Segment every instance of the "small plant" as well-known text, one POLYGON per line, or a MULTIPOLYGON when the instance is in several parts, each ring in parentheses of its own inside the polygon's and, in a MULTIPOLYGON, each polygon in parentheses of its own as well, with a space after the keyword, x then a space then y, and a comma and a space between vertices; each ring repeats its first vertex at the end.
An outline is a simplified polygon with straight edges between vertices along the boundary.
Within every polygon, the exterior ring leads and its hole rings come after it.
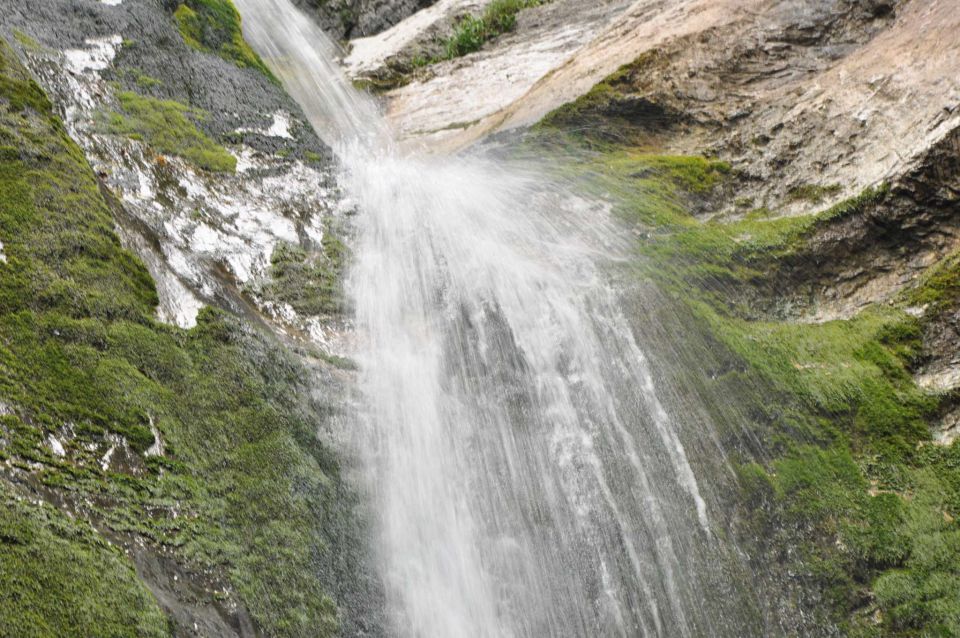
POLYGON ((453 35, 444 42, 445 55, 443 59, 451 59, 469 54, 478 50, 487 42, 502 34, 513 30, 516 25, 517 15, 521 10, 534 7, 543 4, 544 0, 496 0, 485 9, 481 16, 469 15, 461 19, 456 28, 453 35))
POLYGON ((831 184, 826 186, 811 184, 802 184, 791 189, 788 193, 788 201, 792 202, 799 201, 803 201, 818 204, 822 203, 826 198, 839 194, 842 189, 841 184, 831 184))

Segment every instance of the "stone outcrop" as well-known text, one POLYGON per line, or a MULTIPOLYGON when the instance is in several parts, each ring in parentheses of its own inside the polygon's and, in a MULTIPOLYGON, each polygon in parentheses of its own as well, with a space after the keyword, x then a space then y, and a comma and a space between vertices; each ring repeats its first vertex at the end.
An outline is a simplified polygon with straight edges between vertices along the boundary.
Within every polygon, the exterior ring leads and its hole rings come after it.
POLYGON ((417 11, 433 4, 437 0, 297 0, 296 4, 315 17, 318 23, 329 33, 335 37, 342 39, 374 35, 396 24, 417 11))

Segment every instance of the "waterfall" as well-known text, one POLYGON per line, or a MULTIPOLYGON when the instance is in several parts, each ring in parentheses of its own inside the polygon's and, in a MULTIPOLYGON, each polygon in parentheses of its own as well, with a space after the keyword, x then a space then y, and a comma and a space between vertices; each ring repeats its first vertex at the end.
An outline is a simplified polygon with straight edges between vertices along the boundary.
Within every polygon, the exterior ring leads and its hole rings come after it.
POLYGON ((336 64, 337 47, 287 0, 238 0, 247 36, 339 157, 342 187, 358 208, 354 262, 347 284, 355 321, 362 409, 357 416, 357 444, 365 460, 377 523, 374 544, 387 596, 388 634, 432 638, 583 636, 743 636, 752 625, 710 585, 724 579, 728 564, 702 484, 691 464, 676 422, 658 395, 660 380, 624 314, 603 264, 627 251, 602 204, 573 193, 527 166, 477 153, 445 157, 401 153, 373 102, 349 84, 336 64))

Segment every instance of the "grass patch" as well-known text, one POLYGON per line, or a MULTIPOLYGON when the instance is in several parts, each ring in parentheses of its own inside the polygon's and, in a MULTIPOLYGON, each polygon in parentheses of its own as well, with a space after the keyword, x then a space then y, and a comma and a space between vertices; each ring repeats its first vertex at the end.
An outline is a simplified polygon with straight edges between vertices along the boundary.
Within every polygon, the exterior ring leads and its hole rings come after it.
POLYGON ((467 15, 458 22, 452 35, 444 41, 444 55, 442 59, 451 59, 464 56, 470 53, 477 51, 487 42, 515 28, 518 13, 522 10, 543 4, 543 0, 495 0, 488 5, 480 16, 467 15))
POLYGON ((235 172, 237 159, 197 128, 194 120, 203 117, 204 113, 175 101, 143 96, 130 91, 124 91, 117 95, 123 113, 110 113, 105 116, 104 128, 109 133, 124 136, 147 143, 159 152, 182 157, 203 169, 218 172, 235 172))
POLYGON ((607 151, 646 144, 651 133, 657 133, 668 129, 683 116, 643 97, 643 92, 638 87, 644 74, 660 65, 664 58, 664 53, 656 49, 646 52, 630 63, 624 65, 576 100, 563 105, 546 115, 533 129, 538 132, 555 134, 559 131, 563 136, 573 140, 579 145, 607 151))
POLYGON ((952 254, 924 274, 917 286, 911 289, 905 293, 905 303, 911 306, 925 306, 925 316, 931 316, 941 314, 960 305, 960 250, 952 254))
POLYGON ((805 184, 791 188, 788 192, 787 199, 791 202, 801 201, 816 204, 821 204, 824 200, 841 192, 842 188, 841 184, 822 185, 805 184))
POLYGON ((598 196, 610 199, 621 219, 645 229, 644 240, 639 248, 651 270, 650 276, 669 280, 671 285, 679 287, 695 285, 709 296, 725 288, 759 287, 767 282, 785 259, 793 259, 802 254, 809 239, 826 226, 862 212, 887 197, 888 189, 884 186, 870 188, 825 210, 805 215, 773 218, 765 208, 751 211, 738 220, 713 219, 704 221, 690 214, 691 203, 708 200, 731 174, 731 167, 723 162, 700 157, 663 156, 616 148, 590 155, 590 159, 572 170, 589 175, 587 188, 598 196))
POLYGON ((415 55, 409 64, 414 70, 442 61, 464 56, 479 50, 488 42, 514 29, 516 25, 517 16, 522 10, 542 5, 550 0, 493 0, 480 15, 466 15, 458 20, 451 35, 441 42, 443 53, 439 56, 415 55))
POLYGON ((25 49, 38 52, 48 50, 36 40, 28 34, 15 28, 12 33, 15 41, 25 49))
POLYGON ((178 6, 174 13, 174 17, 184 41, 194 49, 206 52, 212 52, 242 68, 252 68, 262 73, 275 83, 279 84, 277 79, 242 37, 241 18, 231 0, 188 0, 178 6))

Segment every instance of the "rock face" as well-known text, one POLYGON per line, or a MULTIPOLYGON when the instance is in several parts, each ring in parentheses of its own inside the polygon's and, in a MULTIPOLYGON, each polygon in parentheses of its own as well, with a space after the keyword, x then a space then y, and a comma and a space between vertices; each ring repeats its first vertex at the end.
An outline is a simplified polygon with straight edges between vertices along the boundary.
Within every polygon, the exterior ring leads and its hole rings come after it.
MULTIPOLYGON (((55 328, 42 348, 51 359, 24 350, 4 360, 3 421, 0 425, 0 488, 5 499, 52 504, 60 517, 69 516, 80 531, 64 537, 58 517, 36 508, 23 508, 60 549, 50 560, 77 563, 79 569, 111 543, 109 565, 118 588, 129 588, 133 602, 85 599, 83 589, 48 620, 55 634, 115 635, 97 604, 139 613, 142 635, 152 635, 153 609, 141 605, 144 590, 162 612, 161 627, 178 635, 236 636, 360 634, 379 635, 379 586, 364 566, 364 534, 353 494, 339 479, 335 425, 349 375, 335 355, 343 329, 337 290, 349 207, 340 203, 328 149, 305 123, 301 112, 240 38, 239 19, 229 2, 91 2, 87 0, 46 0, 3 10, 0 37, 17 49, 0 51, 4 142, 3 179, 27 175, 37 197, 7 201, 23 185, 4 182, 2 216, 4 285, 32 278, 69 287, 76 306, 62 308, 50 297, 34 304, 29 294, 2 308, 4 340, 17 339, 10 318, 28 311, 36 325, 72 320, 125 343, 100 341, 96 355, 56 368, 76 333, 55 328), (46 245, 72 237, 78 241, 73 274, 46 245), (37 78, 39 96, 24 107, 9 77, 37 78), (123 311, 98 311, 100 298, 127 300, 130 285, 142 291, 123 311), (101 615, 74 632, 67 624, 73 606, 101 615), (289 274, 302 272, 321 280, 299 287, 289 274), (91 273, 116 274, 108 292, 91 273), (9 224, 28 219, 15 240, 9 224), (46 384, 47 393, 24 390, 34 383, 46 384), (289 354, 280 343, 295 344, 299 355, 289 354), (54 227, 60 230, 44 240, 37 234, 54 227), (113 252, 93 254, 97 246, 114 246, 113 252), (109 379, 100 375, 108 366, 118 373, 109 379), (46 147, 34 154, 29 139, 46 147)), ((29 618, 1 604, 0 626, 8 629, 7 616, 29 618)), ((42 578, 57 578, 32 564, 18 568, 42 578)), ((4 591, 25 585, 4 581, 4 591)), ((8 557, 5 530, 0 553, 8 557)))
MULTIPOLYGON (((385 94, 388 116, 411 143, 453 148, 495 132, 529 124, 588 90, 622 65, 590 98, 554 115, 556 126, 589 126, 612 140, 651 143, 678 152, 715 154, 737 167, 739 210, 767 208, 782 216, 805 213, 813 206, 828 206, 885 182, 893 187, 892 197, 869 214, 823 230, 830 235, 790 279, 790 294, 807 308, 811 321, 850 316, 867 304, 891 298, 933 262, 956 247, 957 136, 960 125, 960 48, 949 34, 960 26, 960 17, 949 2, 797 2, 707 3, 669 2, 608 3, 601 8, 555 2, 522 15, 517 32, 501 38, 477 54, 429 67, 429 75, 385 94), (579 29, 568 47, 549 44, 566 28, 579 29)), ((356 57, 346 59, 356 73, 370 72, 372 62, 356 57)), ((378 60, 366 38, 361 42, 369 60, 378 60)), ((388 32, 371 40, 390 41, 388 32)))
MULTIPOLYGON (((463 57, 411 69, 411 61, 416 58, 430 58, 442 52, 442 41, 450 36, 458 19, 465 15, 481 15, 490 2, 486 0, 442 0, 429 9, 376 36, 355 40, 345 62, 348 72, 357 80, 405 84, 384 93, 387 114, 401 138, 414 146, 426 144, 439 149, 460 148, 495 130, 487 122, 497 118, 502 110, 519 101, 537 83, 557 69, 580 58, 589 47, 613 27, 631 4, 630 0, 605 0, 587 3, 570 0, 556 0, 522 10, 517 16, 516 29, 500 36, 478 52, 463 57)), ((574 92, 567 99, 578 97, 574 92)))
POLYGON ((597 91, 594 102, 584 101, 584 111, 557 112, 558 124, 569 118, 591 121, 614 137, 623 125, 678 152, 710 152, 730 162, 738 172, 738 204, 714 214, 735 218, 750 209, 765 208, 779 215, 801 214, 857 195, 867 187, 888 184, 891 194, 857 214, 823 226, 798 258, 786 266, 778 295, 810 322, 850 317, 869 304, 890 301, 958 246, 960 181, 958 138, 960 131, 960 48, 948 36, 960 23, 949 2, 860 3, 759 4, 750 21, 716 26, 647 49, 606 84, 610 92, 597 91))
POLYGON ((374 35, 396 24, 417 11, 433 4, 437 0, 297 0, 296 4, 314 16, 319 24, 330 34, 340 39, 374 35))

